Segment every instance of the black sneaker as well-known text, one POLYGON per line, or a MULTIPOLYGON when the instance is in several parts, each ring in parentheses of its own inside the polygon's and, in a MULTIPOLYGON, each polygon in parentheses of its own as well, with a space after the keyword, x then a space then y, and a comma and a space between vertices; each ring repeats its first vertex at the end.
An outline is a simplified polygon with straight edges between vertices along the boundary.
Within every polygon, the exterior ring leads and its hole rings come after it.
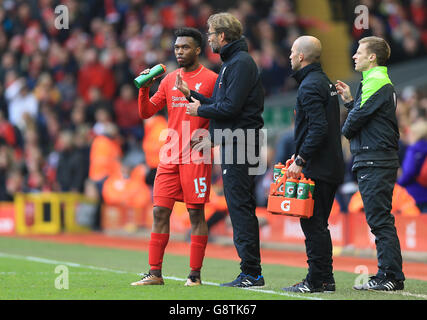
POLYGON ((324 285, 321 286, 323 287, 315 288, 310 285, 306 279, 303 279, 303 281, 296 284, 292 286, 283 288, 281 289, 288 292, 305 293, 311 293, 324 292, 324 285))
POLYGON ((225 287, 235 287, 248 288, 252 288, 263 287, 265 284, 263 276, 261 275, 254 277, 250 275, 242 273, 240 273, 236 279, 234 281, 227 283, 220 284, 220 286, 225 287))
POLYGON ((370 277, 368 282, 364 284, 358 285, 353 286, 353 289, 358 290, 369 290, 374 287, 378 285, 381 281, 381 278, 380 278, 376 276, 371 276, 373 277, 370 277))
POLYGON ((392 291, 403 290, 404 288, 404 281, 400 280, 398 281, 393 279, 389 279, 385 278, 385 279, 380 280, 376 285, 369 288, 368 290, 383 291, 392 291))
POLYGON ((322 284, 323 290, 323 292, 328 293, 334 293, 336 291, 336 287, 335 282, 327 282, 322 284))

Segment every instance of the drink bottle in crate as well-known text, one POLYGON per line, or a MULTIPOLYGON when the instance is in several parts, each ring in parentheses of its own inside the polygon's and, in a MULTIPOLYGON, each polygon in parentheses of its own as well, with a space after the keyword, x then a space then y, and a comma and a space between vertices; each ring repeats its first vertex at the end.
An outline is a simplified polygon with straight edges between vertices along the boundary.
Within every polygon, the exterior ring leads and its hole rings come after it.
POLYGON ((282 169, 286 167, 281 163, 280 162, 274 166, 273 174, 273 178, 274 182, 278 182, 277 181, 282 174, 282 169))
POLYGON ((284 186, 286 182, 287 178, 287 170, 290 164, 291 164, 291 160, 287 160, 286 165, 284 165, 279 162, 279 163, 275 165, 274 170, 278 171, 274 171, 273 176, 273 183, 271 183, 270 188, 270 194, 272 194, 284 196, 284 186), (277 170, 280 168, 280 172, 277 170))
POLYGON ((290 178, 286 180, 285 187, 285 198, 296 198, 297 194, 298 182, 298 180, 293 178, 290 178))
POLYGON ((297 193, 297 199, 299 199, 303 200, 308 199, 310 190, 309 180, 304 177, 302 178, 301 178, 298 184, 297 193))

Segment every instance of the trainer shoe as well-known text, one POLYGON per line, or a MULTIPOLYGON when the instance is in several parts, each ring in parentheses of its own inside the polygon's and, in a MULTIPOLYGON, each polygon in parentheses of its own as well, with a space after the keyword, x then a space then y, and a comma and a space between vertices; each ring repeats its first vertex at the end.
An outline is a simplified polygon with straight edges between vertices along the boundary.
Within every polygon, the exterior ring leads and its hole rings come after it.
POLYGON ((234 281, 227 283, 220 284, 220 286, 225 287, 232 287, 251 288, 256 288, 263 287, 265 284, 263 276, 261 275, 254 277, 250 275, 242 273, 240 273, 236 279, 234 281))
POLYGON ((336 291, 336 287, 335 282, 327 282, 322 284, 323 288, 323 292, 328 293, 334 293, 336 291))
POLYGON ((305 278, 300 282, 295 284, 295 285, 283 288, 281 289, 288 292, 303 293, 313 293, 324 292, 324 285, 321 286, 323 287, 316 288, 312 287, 305 278))
POLYGON ((385 278, 385 279, 380 280, 377 285, 371 287, 367 290, 382 291, 392 291, 403 290, 404 288, 404 281, 400 280, 389 279, 385 278))
POLYGON ((187 279, 186 284, 185 282, 184 286, 197 286, 202 285, 201 279, 195 276, 189 276, 187 279))
POLYGON ((381 278, 380 278, 376 276, 371 276, 373 277, 370 277, 368 282, 360 285, 357 285, 353 286, 353 289, 358 290, 368 290, 376 286, 381 282, 381 278))
POLYGON ((152 274, 148 273, 142 275, 142 279, 138 281, 131 283, 132 286, 147 285, 164 285, 164 282, 162 277, 158 277, 152 274))

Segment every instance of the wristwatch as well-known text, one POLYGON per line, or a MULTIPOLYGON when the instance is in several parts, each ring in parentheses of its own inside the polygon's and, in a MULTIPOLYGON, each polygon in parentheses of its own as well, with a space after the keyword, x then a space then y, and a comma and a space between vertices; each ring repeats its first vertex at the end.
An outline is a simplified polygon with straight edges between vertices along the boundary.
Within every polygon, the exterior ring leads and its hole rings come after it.
POLYGON ((297 158, 295 160, 295 164, 298 166, 303 167, 305 166, 305 162, 303 161, 301 157, 297 156, 297 158))

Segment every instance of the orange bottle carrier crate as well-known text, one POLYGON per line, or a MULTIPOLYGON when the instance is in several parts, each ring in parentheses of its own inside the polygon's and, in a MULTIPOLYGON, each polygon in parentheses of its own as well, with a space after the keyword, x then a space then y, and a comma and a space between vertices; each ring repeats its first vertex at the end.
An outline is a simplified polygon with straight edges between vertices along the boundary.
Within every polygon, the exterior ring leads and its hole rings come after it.
POLYGON ((299 180, 289 179, 286 178, 286 170, 293 161, 292 160, 288 160, 286 163, 286 167, 282 169, 281 175, 270 185, 270 189, 267 206, 267 211, 273 214, 292 216, 302 218, 309 218, 313 215, 314 201, 312 195, 314 188, 314 182, 310 179, 306 179, 302 173, 299 180), (298 195, 291 198, 285 197, 285 195, 294 194, 289 188, 297 188, 299 189, 297 193, 301 195, 303 192, 303 188, 299 188, 298 187, 299 183, 310 185, 309 192, 305 194, 305 199, 298 199, 298 195), (286 184, 287 180, 290 182, 287 186, 286 184), (285 189, 288 187, 288 190, 285 189))

